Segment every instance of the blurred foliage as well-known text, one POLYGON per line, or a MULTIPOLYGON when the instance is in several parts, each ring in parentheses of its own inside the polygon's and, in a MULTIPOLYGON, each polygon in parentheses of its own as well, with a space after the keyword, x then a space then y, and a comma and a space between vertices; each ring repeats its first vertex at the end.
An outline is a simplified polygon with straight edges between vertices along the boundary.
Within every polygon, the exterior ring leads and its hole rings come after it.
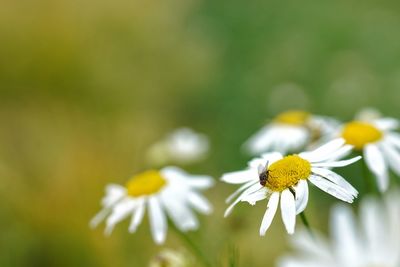
MULTIPOLYGON (((175 127, 188 126, 210 135, 213 150, 208 160, 187 170, 192 172, 213 174, 217 179, 221 173, 242 168, 248 158, 240 153, 240 147, 244 140, 274 114, 289 108, 303 108, 319 114, 333 115, 345 120, 351 119, 355 112, 365 106, 375 106, 387 115, 399 117, 400 87, 400 5, 398 1, 327 1, 307 0, 265 1, 135 0, 98 1, 2 0, 0 4, 0 118, 2 126, 0 135, 0 266, 145 266, 160 249, 150 240, 147 220, 142 225, 136 235, 127 234, 127 222, 120 224, 110 238, 103 237, 101 228, 91 232, 87 222, 97 212, 104 185, 110 182, 123 182, 132 174, 147 167, 143 159, 146 147, 175 127)), ((219 184, 208 195, 216 206, 215 215, 203 219, 200 231, 190 234, 214 260, 228 259, 230 246, 238 250, 241 266, 270 266, 286 247, 285 233, 278 217, 265 238, 258 237, 258 229, 265 207, 240 205, 229 219, 223 219, 224 199, 235 188, 219 184)), ((308 211, 312 225, 324 230, 329 206, 334 200, 313 189, 308 211)), ((354 166, 344 171, 354 184, 359 184, 360 166, 354 166)), ((184 245, 170 232, 166 246, 174 248, 184 245)))

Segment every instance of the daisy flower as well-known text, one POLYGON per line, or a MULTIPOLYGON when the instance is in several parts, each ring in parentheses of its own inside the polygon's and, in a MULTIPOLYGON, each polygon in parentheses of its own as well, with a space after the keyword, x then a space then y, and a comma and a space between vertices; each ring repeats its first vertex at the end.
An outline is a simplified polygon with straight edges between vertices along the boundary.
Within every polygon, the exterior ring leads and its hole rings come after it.
POLYGON ((304 111, 297 111, 288 111, 280 114, 273 119, 272 122, 265 126, 255 134, 244 144, 244 148, 250 153, 254 155, 259 155, 264 152, 275 151, 285 154, 292 152, 296 152, 300 151, 310 144, 321 139, 325 139, 339 125, 337 121, 331 118, 314 115, 304 111))
POLYGON ((278 267, 318 267, 322 266, 333 267, 400 267, 400 191, 394 191, 386 194, 383 202, 373 198, 366 198, 362 200, 358 223, 350 207, 343 205, 338 205, 332 210, 331 221, 331 240, 326 239, 320 235, 315 235, 313 239, 306 231, 299 231, 291 238, 291 242, 296 252, 296 255, 288 255, 281 258, 278 262, 278 267))
POLYGON ((378 118, 372 119, 368 116, 369 120, 356 120, 343 125, 340 134, 347 144, 352 145, 355 151, 362 153, 368 168, 375 176, 379 191, 383 192, 387 190, 389 186, 389 166, 395 174, 400 176, 400 134, 393 131, 399 127, 399 121, 392 118, 378 118))
POLYGON ((107 217, 105 231, 106 235, 111 233, 115 225, 130 215, 132 216, 129 228, 129 232, 134 233, 143 219, 146 208, 148 209, 149 219, 153 238, 156 243, 160 244, 165 241, 167 230, 167 222, 166 215, 168 215, 179 230, 184 232, 198 228, 199 223, 192 209, 204 214, 208 214, 212 211, 212 207, 206 198, 199 193, 200 190, 207 189, 213 185, 213 180, 210 176, 191 175, 176 167, 165 167, 159 171, 155 170, 151 170, 135 175, 123 186, 111 184, 106 187, 106 194, 102 201, 103 208, 90 222, 91 227, 95 227, 107 217))
POLYGON ((209 141, 206 135, 198 133, 189 128, 180 128, 167 135, 164 139, 152 145, 148 151, 147 156, 148 160, 155 164, 162 165, 167 163, 188 164, 193 163, 201 160, 205 158, 209 149, 209 141))
POLYGON ((264 154, 259 158, 254 159, 250 161, 246 170, 224 174, 221 181, 233 184, 242 184, 242 186, 226 200, 229 202, 238 195, 237 199, 229 206, 225 213, 225 216, 229 215, 236 204, 241 201, 245 201, 253 205, 258 201, 268 199, 267 208, 260 227, 260 235, 264 235, 269 227, 277 210, 280 201, 281 212, 283 221, 287 231, 290 234, 294 233, 296 215, 304 211, 308 202, 308 181, 327 193, 345 202, 352 203, 354 199, 358 194, 357 190, 338 174, 330 170, 330 168, 337 167, 343 167, 353 163, 361 158, 360 156, 346 160, 339 160, 352 149, 351 145, 345 145, 344 139, 336 139, 324 145, 313 151, 283 157, 280 153, 276 152, 264 154))

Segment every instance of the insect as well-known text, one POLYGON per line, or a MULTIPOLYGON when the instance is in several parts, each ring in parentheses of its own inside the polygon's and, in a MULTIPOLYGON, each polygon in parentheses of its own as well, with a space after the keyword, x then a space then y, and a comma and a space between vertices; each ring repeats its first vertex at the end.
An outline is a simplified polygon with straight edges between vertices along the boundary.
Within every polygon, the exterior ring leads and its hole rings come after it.
POLYGON ((267 181, 268 181, 269 176, 269 172, 270 172, 268 169, 268 161, 265 166, 261 165, 259 165, 258 170, 259 177, 259 181, 260 185, 265 186, 267 181))

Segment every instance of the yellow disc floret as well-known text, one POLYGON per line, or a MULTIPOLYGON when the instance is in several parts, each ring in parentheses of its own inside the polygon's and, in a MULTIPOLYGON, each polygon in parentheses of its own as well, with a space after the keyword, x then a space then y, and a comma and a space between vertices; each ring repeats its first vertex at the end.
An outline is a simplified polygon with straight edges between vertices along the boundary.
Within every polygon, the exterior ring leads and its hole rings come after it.
POLYGON ((296 155, 291 155, 285 157, 282 159, 275 162, 269 166, 268 171, 268 178, 265 186, 274 191, 280 192, 291 187, 295 185, 302 179, 306 179, 310 176, 311 172, 311 164, 306 160, 296 155))
POLYGON ((290 111, 284 112, 278 115, 274 120, 274 122, 285 124, 294 125, 305 125, 307 122, 310 116, 310 113, 303 111, 297 111, 293 110, 295 111, 290 111))
POLYGON ((355 149, 361 150, 366 144, 371 143, 378 141, 382 138, 383 134, 381 131, 371 124, 365 122, 357 121, 352 121, 354 122, 347 123, 343 129, 342 133, 342 137, 345 139, 347 144, 353 145, 355 149))
POLYGON ((134 176, 127 182, 126 186, 128 195, 135 197, 154 194, 161 190, 161 188, 165 186, 166 182, 165 178, 161 174, 159 171, 153 170, 147 171, 134 176))

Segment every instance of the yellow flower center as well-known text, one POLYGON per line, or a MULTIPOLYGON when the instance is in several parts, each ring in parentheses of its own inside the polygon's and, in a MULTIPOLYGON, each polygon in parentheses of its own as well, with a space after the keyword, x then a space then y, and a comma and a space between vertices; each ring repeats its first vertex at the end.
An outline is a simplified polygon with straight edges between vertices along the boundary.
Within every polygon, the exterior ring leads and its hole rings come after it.
POLYGON ((159 171, 153 170, 147 171, 134 176, 127 182, 126 187, 129 195, 135 197, 146 195, 150 195, 156 193, 161 190, 161 188, 165 186, 166 182, 165 178, 161 175, 159 171))
POLYGON ((369 143, 373 143, 381 139, 383 135, 381 131, 374 126, 368 123, 359 121, 352 121, 354 122, 347 123, 344 128, 342 132, 342 136, 346 141, 347 144, 353 145, 355 149, 359 150, 363 149, 364 146, 369 143))
POLYGON ((310 116, 310 113, 303 111, 288 111, 280 114, 274 119, 275 122, 284 124, 295 125, 305 125, 310 116))
POLYGON ((307 161, 296 155, 291 155, 285 157, 282 159, 275 162, 269 166, 268 171, 268 178, 265 186, 274 191, 280 192, 291 187, 295 185, 302 179, 306 179, 310 176, 311 172, 311 164, 307 161))

